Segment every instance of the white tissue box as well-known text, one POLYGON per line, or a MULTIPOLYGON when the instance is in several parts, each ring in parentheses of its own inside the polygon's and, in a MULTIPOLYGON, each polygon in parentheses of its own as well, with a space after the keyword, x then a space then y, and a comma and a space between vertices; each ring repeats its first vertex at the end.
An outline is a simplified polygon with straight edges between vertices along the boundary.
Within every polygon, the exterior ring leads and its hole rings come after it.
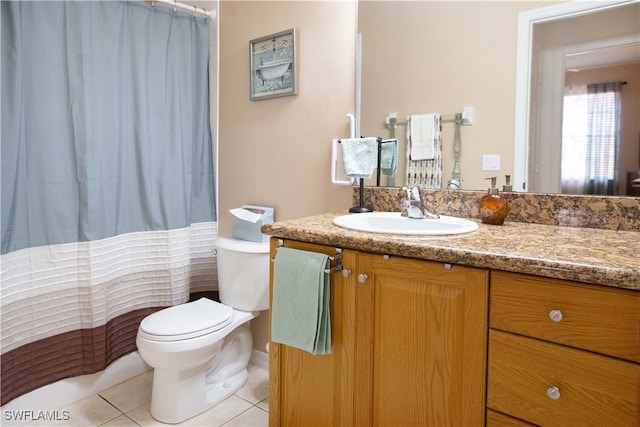
POLYGON ((263 243, 269 241, 270 236, 266 235, 261 232, 262 225, 273 223, 274 217, 274 209, 269 207, 245 205, 240 208, 232 209, 229 211, 233 216, 233 225, 232 234, 235 239, 250 241, 259 243, 263 243))

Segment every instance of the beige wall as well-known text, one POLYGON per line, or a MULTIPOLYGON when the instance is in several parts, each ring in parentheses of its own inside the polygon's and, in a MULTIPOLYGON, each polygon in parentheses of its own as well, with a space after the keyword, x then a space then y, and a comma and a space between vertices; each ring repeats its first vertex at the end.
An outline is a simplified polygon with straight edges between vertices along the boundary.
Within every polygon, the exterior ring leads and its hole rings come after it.
MULTIPOLYGON (((397 112, 401 122, 410 114, 431 113, 450 114, 461 111, 463 106, 475 106, 475 125, 461 127, 462 146, 461 167, 464 189, 484 189, 488 187, 485 177, 498 176, 499 187, 503 184, 505 174, 513 174, 513 156, 515 109, 516 41, 518 13, 522 11, 541 7, 559 2, 523 1, 499 1, 495 2, 475 1, 407 1, 364 1, 359 4, 359 31, 363 33, 362 135, 388 136, 389 132, 383 123, 388 112, 397 112), (501 154, 501 169, 497 172, 485 172, 481 170, 482 154, 501 154)), ((443 124, 443 184, 450 178, 453 165, 452 149, 454 124, 443 124)), ((397 136, 404 140, 405 126, 398 127, 397 136)))
POLYGON ((351 206, 351 188, 331 185, 329 177, 331 139, 348 136, 349 124, 345 114, 354 112, 355 74, 355 3, 351 1, 283 2, 261 1, 222 1, 220 5, 220 73, 219 154, 219 221, 221 233, 230 232, 232 221, 228 210, 246 203, 274 206, 276 221, 345 209, 351 206), (249 101, 249 40, 293 27, 298 29, 298 63, 299 95, 257 101, 249 101))
POLYGON ((538 48, 542 49, 573 45, 589 41, 610 39, 637 34, 640 26, 640 4, 633 4, 622 7, 601 11, 596 14, 587 14, 582 16, 572 17, 570 21, 560 20, 541 23, 536 24, 535 33, 535 42, 538 48))
MULTIPOLYGON (((327 212, 344 210, 351 206, 352 188, 332 185, 329 178, 331 139, 348 136, 350 126, 345 114, 354 112, 355 86, 355 39, 356 3, 352 1, 222 1, 220 5, 219 21, 220 29, 219 149, 218 179, 219 227, 220 235, 231 232, 232 219, 227 210, 248 203, 274 207, 277 221, 327 212), (249 101, 249 40, 292 28, 298 29, 298 60, 299 95, 258 101, 249 101)), ((263 351, 268 338, 267 315, 262 315, 252 323, 254 348, 263 351)))

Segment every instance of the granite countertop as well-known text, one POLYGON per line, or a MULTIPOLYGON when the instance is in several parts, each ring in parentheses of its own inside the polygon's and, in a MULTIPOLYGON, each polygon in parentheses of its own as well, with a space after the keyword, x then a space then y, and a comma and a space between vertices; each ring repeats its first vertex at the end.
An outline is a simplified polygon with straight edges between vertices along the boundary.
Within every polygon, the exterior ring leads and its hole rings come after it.
POLYGON ((640 291, 640 232, 622 231, 534 224, 517 222, 506 222, 501 226, 486 225, 479 222, 479 230, 468 234, 447 236, 401 236, 353 231, 332 225, 333 218, 347 212, 331 213, 264 225, 261 231, 274 237, 315 243, 370 252, 424 259, 556 278, 640 291))

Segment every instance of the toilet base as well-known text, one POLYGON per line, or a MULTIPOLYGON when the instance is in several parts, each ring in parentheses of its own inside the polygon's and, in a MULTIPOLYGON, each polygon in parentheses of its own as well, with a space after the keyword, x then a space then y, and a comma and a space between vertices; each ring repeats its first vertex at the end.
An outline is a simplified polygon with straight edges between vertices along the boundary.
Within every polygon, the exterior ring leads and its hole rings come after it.
POLYGON ((231 332, 225 339, 221 348, 207 367, 200 366, 181 371, 157 368, 154 371, 151 406, 150 410, 152 417, 163 423, 176 424, 200 414, 212 408, 239 390, 248 380, 247 366, 251 355, 252 339, 248 324, 244 323, 231 332))
POLYGON ((213 407, 232 395, 245 385, 248 379, 248 371, 245 367, 245 369, 225 381, 226 382, 220 383, 210 384, 207 391, 207 399, 210 403, 211 407, 213 407))

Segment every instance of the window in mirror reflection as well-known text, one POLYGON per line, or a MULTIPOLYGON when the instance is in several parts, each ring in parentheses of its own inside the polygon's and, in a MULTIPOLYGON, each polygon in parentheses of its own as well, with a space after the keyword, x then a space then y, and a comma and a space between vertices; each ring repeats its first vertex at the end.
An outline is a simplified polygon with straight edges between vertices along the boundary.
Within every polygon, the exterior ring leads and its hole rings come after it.
POLYGON ((608 83, 596 83, 584 85, 566 86, 565 91, 563 109, 562 138, 561 181, 562 193, 602 195, 612 195, 617 194, 619 179, 617 172, 620 140, 621 99, 620 90, 623 82, 612 82, 608 83))
POLYGON ((519 45, 519 49, 529 54, 528 74, 529 96, 525 113, 519 112, 518 118, 527 115, 528 125, 525 132, 517 129, 518 141, 525 141, 527 145, 525 155, 514 162, 525 162, 527 189, 534 192, 548 193, 615 195, 635 195, 635 190, 629 187, 631 174, 640 172, 640 50, 640 0, 608 7, 598 2, 571 2, 577 11, 588 10, 583 14, 548 14, 533 21, 530 43, 519 45), (586 159, 587 151, 580 151, 562 139, 567 132, 564 115, 565 88, 596 83, 627 81, 620 91, 621 103, 618 138, 615 143, 609 138, 609 148, 600 150, 609 154, 601 163, 616 168, 612 171, 588 173, 587 162, 566 159, 567 153, 586 159), (585 169, 579 172, 564 170, 568 162, 575 168, 585 169))

